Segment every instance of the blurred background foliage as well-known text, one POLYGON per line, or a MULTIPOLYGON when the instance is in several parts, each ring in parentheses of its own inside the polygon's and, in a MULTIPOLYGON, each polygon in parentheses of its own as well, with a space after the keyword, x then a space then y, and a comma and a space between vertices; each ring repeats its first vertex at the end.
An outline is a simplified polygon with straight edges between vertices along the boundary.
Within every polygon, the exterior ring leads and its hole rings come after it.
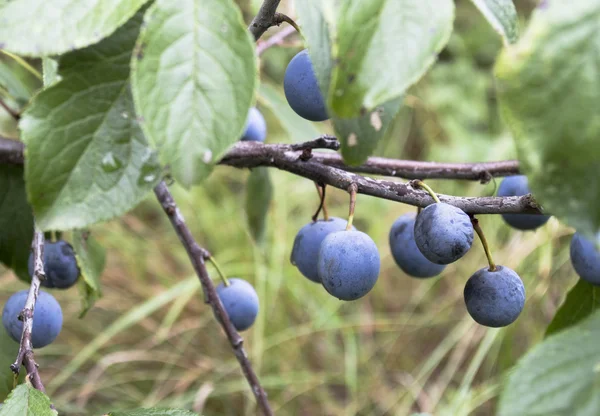
MULTIPOLYGON (((321 287, 302 277, 288 261, 294 235, 309 220, 319 201, 312 182, 272 169, 273 197, 268 216, 264 244, 256 246, 249 234, 244 207, 247 172, 219 166, 205 185, 187 192, 174 185, 175 196, 196 238, 215 255, 229 276, 239 276, 254 283, 262 305, 256 325, 244 335, 246 348, 278 415, 410 415, 421 411, 439 416, 491 415, 507 370, 532 346, 540 341, 567 289, 577 281, 568 259, 568 240, 572 231, 552 219, 538 231, 524 233, 509 229, 498 215, 480 217, 497 263, 516 269, 523 279, 527 290, 526 307, 516 323, 504 329, 488 329, 475 324, 465 310, 462 292, 467 278, 487 262, 478 241, 464 259, 447 267, 439 279, 418 280, 407 277, 395 265, 388 246, 388 230, 397 217, 415 208, 359 195, 355 225, 374 239, 380 249, 382 265, 379 281, 370 295, 349 304, 330 297, 321 287)), ((53 292, 63 306, 65 326, 56 343, 36 353, 49 394, 63 415, 100 415, 110 410, 143 406, 168 406, 189 408, 206 415, 254 415, 254 400, 225 339, 208 308, 203 303, 197 280, 182 247, 154 198, 150 197, 125 217, 94 227, 93 234, 108 249, 108 263, 102 279, 104 296, 83 320, 78 319, 80 305, 77 291, 53 292)), ((515 158, 515 147, 497 112, 492 66, 502 43, 469 0, 458 0, 454 35, 432 70, 406 95, 405 104, 375 154, 395 158, 463 162, 515 158)), ((283 45, 269 49, 261 58, 261 84, 257 104, 269 123, 268 142, 300 142, 331 129, 326 123, 310 124, 291 112, 282 93, 282 79, 287 63, 301 48, 300 39, 292 37, 283 45)), ((494 195, 497 183, 430 181, 439 193, 476 196, 494 195)), ((12 92, 15 107, 23 104, 39 83, 14 65, 12 58, 2 55, 0 59, 0 89, 5 78, 21 71, 23 90, 12 92)), ((0 304, 16 291, 25 288, 9 271, 0 270, 0 304)), ((328 203, 332 215, 346 216, 348 195, 329 188, 328 203)), ((15 138, 16 128, 6 113, 0 113, 0 132, 15 138)), ((257 0, 239 0, 248 22, 261 2, 257 0)), ((536 1, 516 1, 523 24, 536 1)), ((282 10, 293 16, 293 1, 282 1, 282 10)))

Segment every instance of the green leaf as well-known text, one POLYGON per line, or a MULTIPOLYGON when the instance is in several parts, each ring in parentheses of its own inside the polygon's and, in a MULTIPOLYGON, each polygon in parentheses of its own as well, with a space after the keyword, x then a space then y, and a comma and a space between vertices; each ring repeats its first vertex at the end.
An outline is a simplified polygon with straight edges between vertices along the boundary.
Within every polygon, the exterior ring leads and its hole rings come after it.
POLYGON ((376 108, 374 111, 367 114, 353 119, 347 119, 333 118, 333 122, 336 134, 342 145, 342 155, 345 162, 350 165, 359 165, 365 162, 375 149, 379 141, 383 136, 399 110, 402 102, 402 98, 397 98, 376 108))
POLYGON ((471 0, 484 16, 496 32, 500 34, 506 44, 514 43, 518 40, 519 36, 518 18, 516 9, 512 0, 471 0))
POLYGON ((3 264, 12 269, 19 278, 24 281, 30 281, 28 270, 28 261, 34 231, 33 226, 34 222, 32 212, 26 197, 23 167, 14 165, 0 165, 0 231, 0 260, 3 264))
MULTIPOLYGON (((10 337, 6 331, 3 325, 0 325, 0 402, 5 400, 13 388, 14 380, 14 374, 10 368, 10 365, 15 361, 18 352, 19 344, 10 337)), ((19 383, 24 380, 24 372, 21 372, 19 383)))
POLYGON ((503 117, 513 132, 522 169, 528 177, 531 191, 546 210, 591 238, 600 228, 600 177, 598 173, 598 156, 600 152, 600 123, 596 112, 600 104, 600 90, 598 86, 600 69, 600 33, 597 28, 600 17, 600 0, 575 0, 567 2, 546 2, 534 12, 527 30, 517 44, 506 48, 500 55, 496 68, 498 90, 503 117))
POLYGON ((261 83, 259 90, 259 102, 269 107, 273 114, 279 121, 281 125, 287 132, 293 141, 303 141, 320 136, 322 133, 316 128, 316 124, 309 121, 299 116, 290 107, 282 93, 269 84, 261 83))
POLYGON ((22 137, 26 144, 26 175, 27 193, 39 226, 44 230, 61 230, 79 228, 123 214, 143 199, 159 178, 160 170, 156 157, 147 144, 135 116, 129 83, 129 67, 130 55, 141 20, 139 15, 100 44, 65 56, 60 65, 62 80, 37 95, 21 120, 22 137))
POLYGON ((39 56, 59 55, 69 51, 82 48, 98 42, 111 34, 133 16, 136 11, 148 0, 53 0, 51 4, 44 0, 13 0, 0 9, 0 42, 2 48, 20 55, 39 56))
POLYGON ((399 98, 407 88, 416 82, 436 59, 436 54, 446 45, 452 30, 455 3, 451 0, 375 0, 371 1, 357 0, 346 0, 340 7, 334 59, 338 64, 334 67, 329 95, 330 106, 339 117, 353 118, 372 110, 386 102, 399 98))
POLYGON ((13 58, 6 55, 0 54, 0 86, 7 92, 9 96, 19 104, 19 109, 25 105, 42 85, 41 80, 34 75, 13 58))
POLYGON ((0 416, 56 416, 58 413, 50 408, 50 399, 43 393, 33 388, 30 384, 26 383, 27 384, 21 384, 14 389, 8 398, 0 409, 0 416))
POLYGON ((600 398, 598 391, 600 381, 600 313, 598 311, 576 326, 572 327, 550 337, 526 354, 518 363, 508 379, 500 398, 498 416, 556 416, 560 415, 595 416, 600 414, 600 398))
POLYGON ((73 234, 72 242, 81 274, 80 282, 82 297, 82 310, 80 314, 80 318, 84 317, 87 312, 102 295, 101 288, 100 278, 105 266, 106 252, 104 248, 91 236, 89 231, 83 230, 76 230, 73 234))
POLYGON ((246 211, 249 228, 252 236, 257 243, 261 243, 263 241, 267 215, 272 198, 273 190, 268 168, 264 167, 253 168, 248 178, 246 197, 246 211))
POLYGON ((574 325, 580 321, 593 313, 596 309, 600 309, 600 287, 591 284, 580 278, 576 284, 568 293, 564 302, 560 307, 548 327, 545 335, 548 336, 554 333, 574 325))
POLYGON ((159 409, 154 408, 150 409, 138 409, 125 411, 109 412, 107 416, 199 416, 197 413, 186 410, 178 409, 159 409))
POLYGON ((243 132, 249 108, 253 101, 257 80, 257 62, 252 39, 243 22, 240 10, 232 0, 157 0, 145 16, 146 25, 139 38, 135 55, 132 61, 132 84, 136 107, 143 119, 141 125, 146 135, 159 151, 161 160, 169 165, 175 178, 187 187, 200 182, 209 175, 214 164, 218 162, 228 148, 240 138, 243 132))

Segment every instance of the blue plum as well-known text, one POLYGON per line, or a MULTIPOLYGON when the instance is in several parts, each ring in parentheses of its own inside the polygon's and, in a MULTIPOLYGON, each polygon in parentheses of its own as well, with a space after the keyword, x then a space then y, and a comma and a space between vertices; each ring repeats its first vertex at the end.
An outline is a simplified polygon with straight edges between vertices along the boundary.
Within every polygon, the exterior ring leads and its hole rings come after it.
MULTIPOLYGON (((521 230, 533 230, 545 224, 551 216, 528 214, 502 214, 502 217, 506 223, 515 228, 521 230)), ((527 177, 523 175, 505 177, 498 188, 498 196, 522 196, 530 193, 527 177)))
POLYGON ((364 232, 349 230, 351 231, 339 231, 330 233, 323 241, 319 250, 317 268, 323 285, 330 294, 342 300, 356 300, 367 294, 374 286, 378 278, 380 267, 380 259, 377 247, 373 240, 364 232))
POLYGON ((265 120, 263 116, 260 111, 256 108, 252 107, 249 111, 246 123, 245 131, 241 139, 243 141, 253 141, 264 142, 266 138, 267 132, 267 128, 265 120))
POLYGON ((234 327, 239 331, 244 331, 252 326, 258 313, 259 307, 259 299, 252 285, 243 279, 235 278, 230 278, 228 287, 221 283, 216 288, 217 293, 234 327))
MULTIPOLYGON (((80 273, 74 251, 71 245, 63 240, 53 242, 46 240, 44 247, 44 268, 46 279, 41 283, 43 287, 51 288, 66 289, 72 287, 78 279, 80 273)), ((31 277, 33 274, 33 253, 29 255, 28 270, 31 277)))
POLYGON ((468 312, 475 321, 482 325, 495 328, 507 326, 516 320, 524 307, 525 299, 525 291, 523 283, 517 273, 506 267, 497 265, 495 271, 490 271, 487 267, 479 270, 469 278, 464 289, 464 298, 468 312))
POLYGON ((295 238, 292 251, 290 258, 291 263, 295 265, 303 275, 312 281, 317 283, 321 283, 317 268, 317 263, 318 253, 322 242, 329 233, 346 230, 347 220, 335 217, 331 217, 328 221, 320 220, 307 224, 299 230, 295 238))
POLYGON ((307 50, 303 50, 296 55, 289 63, 284 76, 284 90, 286 98, 291 108, 300 116, 311 121, 323 121, 329 118, 324 100, 315 74, 313 65, 307 50))
POLYGON ((421 253, 429 260, 434 263, 444 265, 449 264, 463 257, 471 248, 474 236, 474 230, 469 216, 462 210, 446 203, 436 203, 425 207, 416 218, 414 230, 414 235, 416 244, 421 253))
POLYGON ((584 280, 594 285, 600 285, 600 253, 594 243, 579 233, 575 233, 571 241, 570 248, 570 256, 572 265, 579 276, 584 280))
MULTIPOLYGON (((61 307, 54 297, 48 293, 40 289, 34 312, 33 326, 31 337, 33 348, 41 348, 48 345, 54 341, 59 334, 62 328, 63 318, 61 307)), ((23 290, 12 295, 5 304, 2 315, 2 322, 7 332, 14 341, 20 342, 21 336, 23 329, 23 322, 18 319, 19 315, 24 308, 29 290, 23 290)))
POLYGON ((394 223, 391 228, 389 235, 389 244, 394 259, 397 265, 407 274, 413 277, 421 278, 425 278, 437 276, 444 270, 445 266, 433 263, 426 258, 420 251, 415 242, 414 235, 415 213, 411 213, 400 216, 394 223))

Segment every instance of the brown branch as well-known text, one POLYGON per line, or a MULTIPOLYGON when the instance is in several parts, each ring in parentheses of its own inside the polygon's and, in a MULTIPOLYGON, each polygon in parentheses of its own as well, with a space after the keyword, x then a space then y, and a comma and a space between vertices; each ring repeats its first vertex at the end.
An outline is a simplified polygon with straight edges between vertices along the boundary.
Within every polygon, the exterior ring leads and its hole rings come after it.
MULTIPOLYGON (((334 153, 312 152, 316 148, 336 149, 340 144, 331 136, 324 136, 308 142, 290 145, 286 144, 264 144, 256 142, 237 142, 219 163, 240 168, 252 168, 262 166, 275 167, 317 182, 345 190, 352 183, 356 183, 360 193, 421 207, 425 207, 433 202, 426 192, 414 188, 408 184, 374 179, 351 173, 357 172, 408 178, 480 180, 484 177, 496 177, 519 174, 519 165, 517 161, 510 161, 456 164, 431 162, 407 161, 373 157, 369 158, 365 164, 356 167, 345 165, 339 155, 334 153)), ((518 197, 457 197, 445 195, 438 195, 442 201, 456 206, 471 214, 531 213, 539 215, 542 211, 530 195, 518 197)), ((19 142, 0 138, 0 163, 23 163, 23 145, 19 142)))
POLYGON ((357 166, 347 166, 338 154, 328 153, 315 153, 313 159, 327 165, 339 168, 347 171, 408 179, 451 179, 474 180, 486 183, 495 177, 511 176, 519 174, 519 162, 515 160, 492 162, 470 163, 446 163, 392 159, 380 157, 369 157, 364 164, 357 166))
POLYGON ((34 358, 33 347, 31 339, 35 307, 37 300, 41 281, 45 279, 43 259, 44 243, 44 233, 36 228, 32 244, 34 263, 34 271, 28 295, 23 309, 20 314, 19 319, 23 320, 23 330, 16 360, 10 367, 13 372, 18 375, 21 367, 21 362, 25 367, 29 378, 33 387, 45 393, 45 389, 40 377, 38 370, 38 366, 34 358))
POLYGON ((0 164, 24 164, 24 147, 23 143, 18 141, 0 137, 0 164))
MULTIPOLYGON (((399 202, 419 207, 424 207, 434 202, 427 192, 413 188, 410 184, 383 180, 377 180, 352 173, 345 170, 324 164, 323 153, 312 153, 312 157, 307 160, 301 152, 294 151, 290 145, 269 145, 253 142, 239 142, 231 149, 220 162, 220 164, 243 168, 252 168, 260 166, 274 167, 306 178, 316 182, 332 186, 346 191, 350 185, 355 183, 359 193, 399 202)), ((530 213, 535 214, 541 214, 541 209, 530 194, 519 197, 458 197, 439 194, 441 201, 455 206, 470 214, 530 213)), ((445 178, 464 178, 468 166, 473 166, 477 171, 483 164, 476 164, 472 165, 458 164, 455 170, 448 170, 444 172, 445 178)), ((370 170, 379 171, 378 165, 371 162, 363 166, 362 170, 370 170)), ((430 168, 430 162, 423 162, 423 174, 430 168)), ((516 173, 503 169, 495 173, 501 174, 516 173)), ((441 172, 435 167, 432 171, 435 178, 441 172)), ((345 169, 352 170, 361 168, 354 168, 343 165, 345 169)), ((394 161, 400 166, 404 161, 394 161)), ((471 177, 475 174, 471 171, 471 177)))
POLYGON ((272 47, 277 45, 281 45, 285 39, 297 31, 293 26, 287 26, 267 39, 263 41, 259 41, 256 49, 258 56, 262 55, 265 51, 272 47))
POLYGON ((258 14, 254 18, 250 24, 248 29, 254 37, 255 40, 258 40, 266 30, 273 26, 277 25, 275 18, 276 12, 280 2, 280 0, 264 0, 260 8, 258 14))
POLYGON ((174 229, 186 250, 202 286, 206 301, 212 308, 214 315, 226 334, 236 357, 264 415, 272 415, 273 413, 268 402, 266 393, 262 387, 243 347, 243 340, 232 324, 218 296, 212 281, 209 276, 204 262, 211 254, 199 245, 194 238, 176 204, 164 180, 154 188, 155 195, 169 218, 174 229))

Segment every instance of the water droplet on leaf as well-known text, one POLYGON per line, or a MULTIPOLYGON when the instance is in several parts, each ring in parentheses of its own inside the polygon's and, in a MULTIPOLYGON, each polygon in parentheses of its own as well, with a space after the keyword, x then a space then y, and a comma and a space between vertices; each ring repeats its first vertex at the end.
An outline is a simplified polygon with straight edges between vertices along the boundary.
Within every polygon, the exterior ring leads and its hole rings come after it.
POLYGON ((120 169, 123 165, 122 161, 111 152, 107 152, 103 157, 101 163, 102 168, 105 172, 110 173, 114 172, 120 169))

